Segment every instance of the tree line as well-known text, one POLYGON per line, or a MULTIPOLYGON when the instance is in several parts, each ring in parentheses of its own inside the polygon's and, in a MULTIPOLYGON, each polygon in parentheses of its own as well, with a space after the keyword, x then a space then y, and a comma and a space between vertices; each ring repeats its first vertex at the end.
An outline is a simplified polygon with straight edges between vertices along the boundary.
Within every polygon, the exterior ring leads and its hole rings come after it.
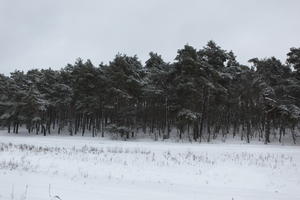
POLYGON ((209 41, 206 46, 199 50, 187 44, 177 52, 174 62, 170 63, 165 62, 159 54, 151 52, 148 59, 143 66, 137 56, 128 56, 124 54, 119 54, 108 64, 102 63, 98 66, 94 66, 90 60, 84 61, 80 58, 73 64, 69 64, 61 70, 43 69, 34 69, 27 72, 16 71, 7 76, 0 74, 0 126, 6 127, 9 133, 18 133, 21 126, 26 128, 30 134, 51 134, 55 131, 59 134, 63 131, 73 135, 90 133, 94 136, 99 135, 103 137, 108 134, 112 136, 126 139, 134 138, 139 134, 147 134, 156 140, 174 137, 180 140, 199 141, 210 141, 218 137, 224 139, 229 136, 237 137, 248 142, 255 139, 269 143, 273 137, 281 142, 284 136, 290 137, 295 144, 299 129, 300 109, 300 48, 291 48, 284 63, 274 57, 261 59, 255 58, 249 60, 250 66, 241 65, 237 61, 233 52, 224 50, 213 41, 209 41))

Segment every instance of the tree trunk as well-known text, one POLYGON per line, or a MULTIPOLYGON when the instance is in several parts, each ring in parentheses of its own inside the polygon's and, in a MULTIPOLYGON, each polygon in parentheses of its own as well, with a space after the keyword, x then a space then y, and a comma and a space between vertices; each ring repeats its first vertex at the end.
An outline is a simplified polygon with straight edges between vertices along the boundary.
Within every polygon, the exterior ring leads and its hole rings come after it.
POLYGON ((265 142, 263 143, 267 144, 270 143, 270 117, 268 112, 266 115, 265 133, 265 142))
POLYGON ((247 120, 247 143, 250 143, 250 140, 251 128, 250 120, 247 120))

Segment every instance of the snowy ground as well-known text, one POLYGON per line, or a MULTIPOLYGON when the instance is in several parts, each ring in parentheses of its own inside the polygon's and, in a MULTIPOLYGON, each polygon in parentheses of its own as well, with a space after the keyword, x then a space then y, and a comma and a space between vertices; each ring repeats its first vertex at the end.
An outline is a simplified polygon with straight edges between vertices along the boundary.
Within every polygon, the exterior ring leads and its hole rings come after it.
POLYGON ((183 144, 156 142, 126 142, 105 140, 98 138, 66 137, 18 136, 6 134, 0 131, 0 199, 33 200, 51 200, 56 195, 63 200, 132 200, 137 199, 148 200, 188 200, 192 199, 203 200, 295 200, 300 199, 300 146, 262 145, 234 144, 183 144))

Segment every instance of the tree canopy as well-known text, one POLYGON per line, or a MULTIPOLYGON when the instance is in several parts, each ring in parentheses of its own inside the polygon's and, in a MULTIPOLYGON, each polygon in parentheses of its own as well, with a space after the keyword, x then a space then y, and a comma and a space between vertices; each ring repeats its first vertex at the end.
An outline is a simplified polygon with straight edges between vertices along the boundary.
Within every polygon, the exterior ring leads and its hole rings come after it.
POLYGON ((61 70, 43 69, 34 69, 27 72, 15 71, 10 76, 0 75, 0 126, 8 128, 8 132, 18 133, 20 127, 26 128, 30 134, 52 134, 55 130, 59 135, 63 130, 71 135, 91 133, 92 136, 109 134, 118 138, 134 138, 142 134, 148 134, 156 140, 169 138, 184 139, 191 141, 210 141, 219 137, 225 140, 230 135, 249 142, 254 139, 263 140, 266 144, 276 139, 281 142, 284 137, 289 137, 295 143, 299 130, 300 108, 300 48, 291 48, 285 64, 274 57, 261 59, 255 58, 249 60, 251 66, 240 65, 234 53, 223 49, 213 41, 209 41, 206 46, 198 50, 189 44, 178 50, 173 63, 168 63, 163 60, 162 56, 151 51, 144 66, 137 56, 130 56, 123 54, 118 54, 110 63, 96 66, 89 60, 77 59, 74 64, 69 64, 61 70))

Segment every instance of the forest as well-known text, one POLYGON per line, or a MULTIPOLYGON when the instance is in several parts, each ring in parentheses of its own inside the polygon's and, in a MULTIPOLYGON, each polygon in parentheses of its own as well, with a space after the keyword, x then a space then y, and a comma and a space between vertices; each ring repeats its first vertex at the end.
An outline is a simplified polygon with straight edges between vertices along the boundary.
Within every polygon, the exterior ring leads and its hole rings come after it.
POLYGON ((0 126, 12 134, 21 134, 20 128, 26 129, 29 134, 39 134, 43 135, 68 133, 70 135, 84 135, 88 133, 94 136, 103 137, 108 136, 119 139, 135 139, 139 133, 155 140, 164 140, 173 137, 179 140, 183 140, 199 142, 209 142, 217 138, 237 137, 249 143, 253 140, 258 140, 268 144, 275 138, 281 143, 283 137, 289 137, 295 144, 299 135, 300 103, 300 48, 291 48, 284 63, 275 57, 267 58, 253 58, 249 60, 249 66, 243 65, 238 62, 234 53, 223 49, 213 41, 209 41, 206 46, 200 49, 187 45, 177 51, 174 62, 170 63, 164 61, 161 55, 151 52, 147 61, 143 65, 137 56, 130 56, 123 54, 117 54, 113 60, 107 64, 94 65, 90 60, 77 59, 74 64, 68 64, 60 70, 46 69, 32 69, 27 72, 19 71, 12 72, 9 77, 0 73, 0 126))

